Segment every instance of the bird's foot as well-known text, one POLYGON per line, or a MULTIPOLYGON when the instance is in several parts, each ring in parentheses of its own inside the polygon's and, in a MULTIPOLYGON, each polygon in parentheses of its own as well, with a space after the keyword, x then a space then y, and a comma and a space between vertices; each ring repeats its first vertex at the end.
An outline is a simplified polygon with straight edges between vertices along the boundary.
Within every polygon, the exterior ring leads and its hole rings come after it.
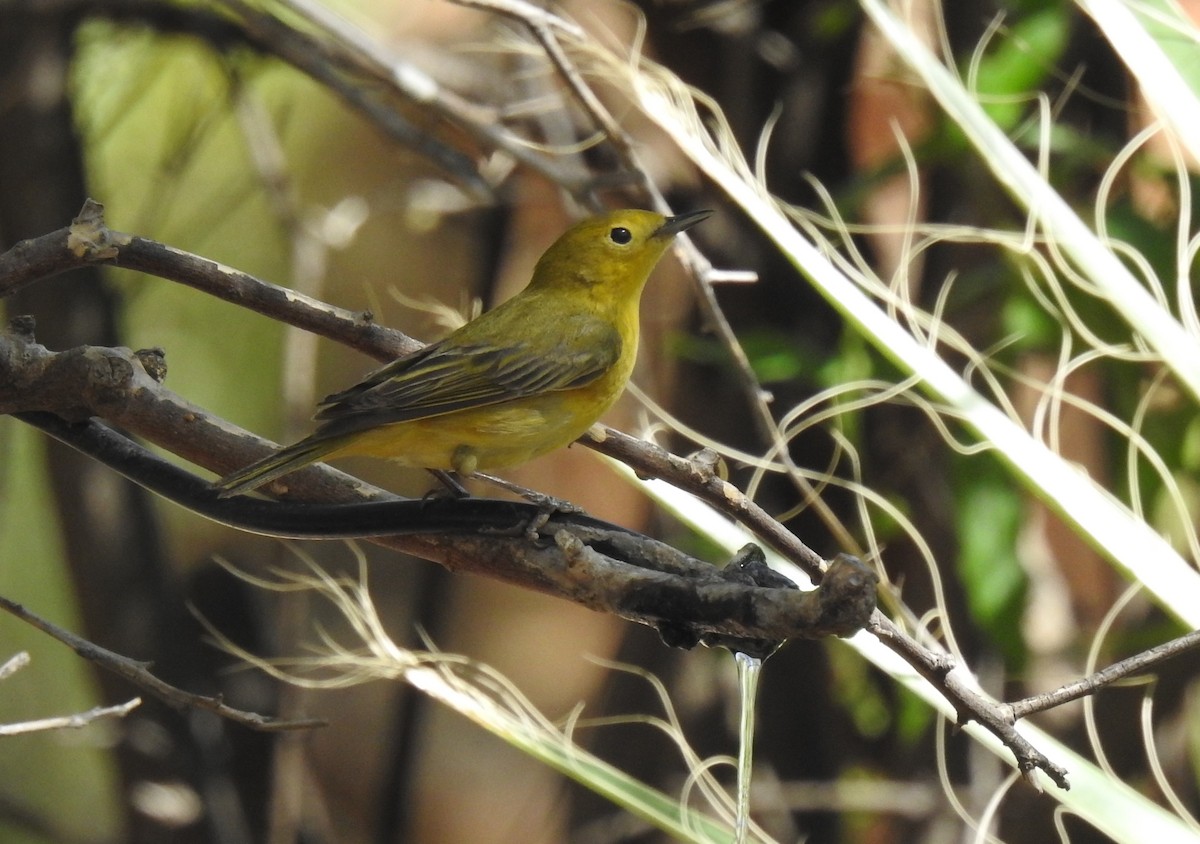
POLYGON ((556 514, 576 515, 584 513, 583 508, 569 501, 527 488, 503 479, 488 475, 477 474, 474 476, 520 497, 536 506, 538 511, 523 528, 524 535, 532 540, 537 538, 539 530, 556 514))

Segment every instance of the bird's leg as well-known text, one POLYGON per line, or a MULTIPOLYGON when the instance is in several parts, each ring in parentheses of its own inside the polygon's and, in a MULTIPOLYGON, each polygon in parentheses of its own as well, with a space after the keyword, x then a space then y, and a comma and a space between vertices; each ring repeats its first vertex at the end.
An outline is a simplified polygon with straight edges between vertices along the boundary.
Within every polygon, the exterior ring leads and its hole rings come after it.
POLYGON ((457 473, 438 469, 429 469, 430 474, 440 482, 450 496, 456 499, 466 498, 470 497, 470 492, 460 481, 457 473))
POLYGON ((526 500, 551 514, 560 513, 571 515, 583 513, 583 508, 569 501, 530 489, 498 477, 481 473, 476 473, 471 476, 512 493, 526 500))
MULTIPOLYGON (((583 513, 583 508, 571 502, 530 489, 498 477, 476 472, 466 475, 459 471, 429 469, 428 471, 443 485, 445 494, 457 499, 470 497, 470 491, 461 483, 464 478, 481 480, 512 493, 535 505, 539 512, 525 525, 514 530, 513 535, 522 533, 531 539, 535 539, 540 528, 545 525, 549 518, 557 513, 572 515, 583 513)), ((439 495, 436 491, 429 495, 439 495)))
MULTIPOLYGON (((529 489, 500 478, 478 472, 478 455, 472 447, 464 444, 455 449, 451 462, 457 476, 464 478, 480 479, 523 498, 536 506, 539 512, 524 529, 525 536, 535 539, 538 531, 555 513, 578 514, 583 512, 581 508, 570 502, 529 489)), ((447 473, 433 473, 445 482, 442 476, 447 473)))
POLYGON ((521 486, 497 477, 478 472, 478 455, 473 447, 464 444, 457 447, 452 455, 451 462, 456 474, 463 478, 478 478, 515 494, 536 505, 542 510, 547 511, 547 518, 554 513, 575 514, 581 513, 582 509, 571 503, 521 486))
POLYGON ((554 515, 559 513, 568 515, 581 514, 585 510, 572 502, 530 489, 498 477, 476 472, 472 477, 479 479, 512 493, 535 505, 539 512, 528 522, 523 531, 528 538, 535 539, 540 529, 554 515))

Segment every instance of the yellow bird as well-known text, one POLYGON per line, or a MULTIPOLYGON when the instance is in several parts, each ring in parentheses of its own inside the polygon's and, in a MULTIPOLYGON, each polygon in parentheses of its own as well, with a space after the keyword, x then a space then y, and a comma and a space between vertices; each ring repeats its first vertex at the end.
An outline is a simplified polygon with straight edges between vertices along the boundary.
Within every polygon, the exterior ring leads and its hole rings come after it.
POLYGON ((249 491, 313 462, 347 455, 387 458, 409 467, 455 471, 464 476, 519 464, 576 440, 619 398, 633 370, 638 345, 640 296, 651 272, 677 234, 712 214, 706 210, 669 217, 643 210, 619 210, 587 220, 569 229, 540 257, 528 286, 516 296, 432 344, 382 367, 351 388, 323 399, 315 418, 322 423, 312 435, 217 481, 222 498, 249 491))

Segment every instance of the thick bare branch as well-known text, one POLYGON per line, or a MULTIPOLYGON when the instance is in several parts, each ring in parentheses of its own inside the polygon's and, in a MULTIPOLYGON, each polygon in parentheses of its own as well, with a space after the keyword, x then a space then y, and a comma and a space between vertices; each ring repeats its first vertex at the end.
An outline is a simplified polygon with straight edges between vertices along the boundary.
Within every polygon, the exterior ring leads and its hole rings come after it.
MULTIPOLYGON (((718 569, 651 538, 577 514, 554 514, 539 529, 549 541, 527 538, 525 526, 540 514, 533 504, 483 499, 428 501, 395 498, 326 467, 312 467, 288 482, 286 503, 247 498, 221 499, 206 482, 157 457, 116 432, 94 421, 73 425, 46 413, 22 413, 20 418, 104 462, 131 479, 208 518, 258 533, 297 538, 362 538, 442 564, 451 570, 472 572, 567 599, 590 608, 656 627, 676 644, 690 646, 718 635, 721 645, 733 647, 728 637, 762 640, 848 635, 863 625, 874 607, 874 576, 859 562, 848 559, 839 565, 840 574, 810 593, 774 585, 758 586, 738 569, 718 569), (337 505, 309 503, 316 500, 345 502, 337 505)), ((142 384, 128 407, 112 405, 122 427, 168 433, 175 429, 169 422, 146 422, 156 411, 173 413, 170 398, 147 401, 146 394, 165 391, 142 384)), ((195 452, 212 454, 233 443, 239 435, 227 425, 215 425, 195 408, 186 434, 195 452)), ((179 451, 177 434, 158 444, 179 451)))

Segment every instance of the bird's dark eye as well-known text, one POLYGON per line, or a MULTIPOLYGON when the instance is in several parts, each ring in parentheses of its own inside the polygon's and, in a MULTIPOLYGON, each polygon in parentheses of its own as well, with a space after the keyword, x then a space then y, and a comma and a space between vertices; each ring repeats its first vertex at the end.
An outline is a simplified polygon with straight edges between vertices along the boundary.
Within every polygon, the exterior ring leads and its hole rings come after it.
POLYGON ((625 245, 632 241, 632 234, 627 228, 621 227, 614 227, 610 232, 610 239, 615 243, 619 245, 625 245))

